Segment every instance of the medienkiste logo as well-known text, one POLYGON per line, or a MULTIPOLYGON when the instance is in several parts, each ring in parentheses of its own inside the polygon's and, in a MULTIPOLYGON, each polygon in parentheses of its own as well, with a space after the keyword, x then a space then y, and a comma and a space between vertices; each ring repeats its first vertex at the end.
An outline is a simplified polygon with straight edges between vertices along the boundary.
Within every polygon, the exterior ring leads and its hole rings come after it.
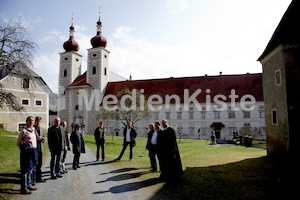
MULTIPOLYGON (((131 94, 124 94, 121 98, 111 94, 103 96, 100 90, 94 89, 89 92, 81 88, 77 93, 78 110, 80 111, 84 110, 89 111, 93 109, 96 111, 100 111, 100 104, 106 111, 125 110, 123 111, 137 110, 144 111, 146 106, 152 112, 164 109, 167 110, 174 106, 178 112, 178 110, 188 111, 190 107, 194 107, 199 111, 226 111, 230 105, 230 110, 235 111, 243 110, 244 111, 251 111, 255 109, 256 98, 252 95, 248 94, 241 96, 239 102, 236 101, 239 97, 233 88, 230 92, 230 95, 226 96, 222 94, 219 94, 212 97, 210 94, 212 90, 208 89, 204 91, 198 89, 192 93, 187 89, 183 90, 184 96, 184 103, 180 102, 180 96, 176 94, 169 94, 162 96, 155 94, 151 95, 146 99, 144 95, 145 90, 143 89, 138 90, 136 89, 131 90, 131 94), (206 102, 200 104, 197 99, 201 95, 205 95, 206 102), (172 99, 175 103, 171 103, 172 99), (130 104, 126 103, 130 100, 130 104)), ((66 110, 66 97, 60 93, 58 110, 66 110)))

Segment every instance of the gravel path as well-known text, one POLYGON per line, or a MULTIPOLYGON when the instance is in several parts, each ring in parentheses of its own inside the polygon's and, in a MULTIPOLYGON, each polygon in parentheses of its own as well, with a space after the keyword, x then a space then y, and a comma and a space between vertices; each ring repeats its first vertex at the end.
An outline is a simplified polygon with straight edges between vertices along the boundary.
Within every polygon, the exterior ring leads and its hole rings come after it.
MULTIPOLYGON (((29 195, 16 195, 11 199, 34 200, 58 200, 62 199, 66 200, 98 199, 107 199, 111 200, 118 199, 126 200, 143 199, 162 199, 156 193, 162 188, 164 184, 159 182, 158 178, 146 179, 141 179, 144 174, 149 173, 149 169, 142 170, 128 167, 111 171, 109 162, 99 162, 95 161, 95 156, 86 145, 86 154, 81 154, 80 163, 81 168, 74 170, 72 168, 73 153, 69 151, 67 155, 66 166, 68 173, 64 174, 63 177, 55 180, 50 179, 50 169, 49 165, 43 166, 43 178, 48 181, 44 183, 39 183, 36 185, 38 189, 29 195)), ((50 163, 50 155, 45 162, 46 163, 50 163)))

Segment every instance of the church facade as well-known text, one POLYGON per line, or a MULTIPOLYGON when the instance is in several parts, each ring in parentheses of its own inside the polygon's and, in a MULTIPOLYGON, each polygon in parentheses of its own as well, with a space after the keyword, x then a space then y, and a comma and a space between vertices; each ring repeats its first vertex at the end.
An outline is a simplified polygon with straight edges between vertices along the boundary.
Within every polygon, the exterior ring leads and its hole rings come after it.
POLYGON ((265 139, 265 129, 264 104, 262 86, 262 73, 252 74, 227 75, 207 76, 153 79, 141 80, 128 80, 114 73, 109 70, 109 58, 110 52, 106 49, 107 43, 101 32, 102 24, 99 17, 97 24, 97 35, 91 39, 92 48, 88 49, 87 67, 87 71, 81 74, 81 64, 82 56, 77 53, 79 46, 74 37, 74 29, 73 24, 70 28, 70 39, 63 44, 65 51, 60 54, 59 89, 59 96, 58 115, 62 120, 66 120, 68 124, 68 131, 71 132, 71 125, 75 123, 81 124, 86 134, 92 134, 100 121, 104 121, 108 131, 108 135, 115 135, 122 132, 122 126, 121 122, 111 119, 99 119, 99 108, 104 97, 108 95, 112 95, 116 96, 119 91, 127 88, 130 90, 136 89, 142 92, 146 99, 154 95, 160 100, 161 97, 160 105, 153 105, 153 107, 158 109, 153 110, 152 117, 139 121, 134 125, 139 137, 146 137, 148 130, 148 124, 164 119, 168 120, 170 124, 182 138, 199 139, 197 138, 209 139, 213 130, 219 139, 228 139, 232 138, 234 132, 239 132, 243 127, 247 127, 259 133, 258 139, 265 139), (167 103, 165 97, 171 97, 175 97, 167 103), (88 102, 88 106, 81 106, 83 101, 88 102), (85 95, 86 99, 82 98, 82 91, 85 95), (241 104, 246 101, 246 106, 241 104), (187 97, 185 91, 189 92, 187 97), (169 102, 169 106, 164 105, 169 102), (220 109, 222 107, 227 109, 220 109))

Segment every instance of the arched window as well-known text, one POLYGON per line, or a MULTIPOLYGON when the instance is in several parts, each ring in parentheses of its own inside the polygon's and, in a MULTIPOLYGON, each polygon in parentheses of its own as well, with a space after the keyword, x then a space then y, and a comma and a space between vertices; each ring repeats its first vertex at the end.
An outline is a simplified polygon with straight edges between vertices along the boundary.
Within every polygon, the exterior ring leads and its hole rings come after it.
POLYGON ((67 70, 65 68, 63 76, 66 77, 67 77, 67 70))
POLYGON ((107 75, 107 69, 105 67, 104 71, 104 75, 107 75))
POLYGON ((92 69, 92 74, 96 74, 96 68, 95 65, 92 69))

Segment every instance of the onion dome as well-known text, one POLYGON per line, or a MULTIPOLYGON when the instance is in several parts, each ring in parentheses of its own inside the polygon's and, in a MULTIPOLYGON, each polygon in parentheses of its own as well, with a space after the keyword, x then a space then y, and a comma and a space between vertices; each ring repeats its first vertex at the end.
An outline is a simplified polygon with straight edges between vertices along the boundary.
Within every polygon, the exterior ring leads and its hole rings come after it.
POLYGON ((75 31, 73 26, 73 22, 70 28, 70 36, 69 40, 64 43, 63 46, 63 48, 67 51, 65 52, 72 51, 76 51, 76 53, 79 49, 79 44, 75 41, 74 37, 74 33, 75 31))
POLYGON ((100 16, 99 19, 97 23, 97 32, 96 36, 91 39, 91 45, 94 47, 92 48, 103 47, 105 48, 107 46, 107 42, 106 38, 102 36, 101 32, 102 22, 100 20, 100 16))

